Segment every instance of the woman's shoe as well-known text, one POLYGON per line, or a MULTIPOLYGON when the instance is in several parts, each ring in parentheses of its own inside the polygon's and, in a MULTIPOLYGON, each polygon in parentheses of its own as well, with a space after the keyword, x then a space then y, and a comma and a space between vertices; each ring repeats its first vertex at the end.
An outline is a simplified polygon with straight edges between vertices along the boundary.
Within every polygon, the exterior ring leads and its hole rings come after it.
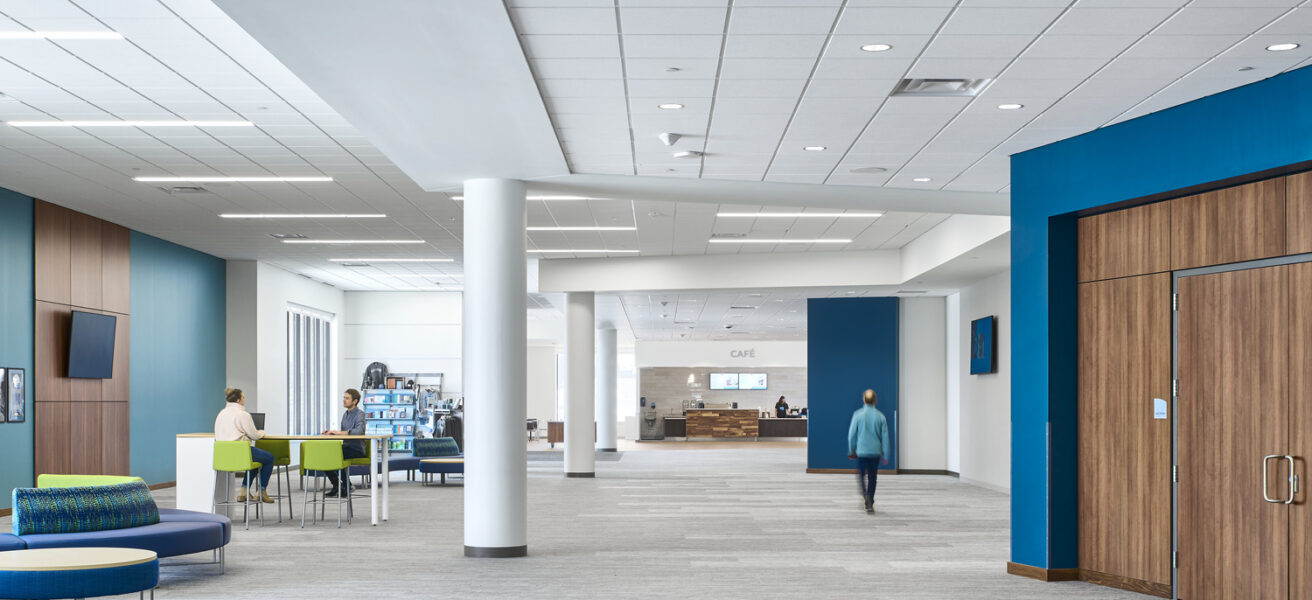
POLYGON ((237 496, 236 502, 246 502, 248 493, 246 487, 242 487, 239 492, 237 496))
POLYGON ((275 501, 266 491, 262 491, 262 501, 265 503, 274 503, 275 501))

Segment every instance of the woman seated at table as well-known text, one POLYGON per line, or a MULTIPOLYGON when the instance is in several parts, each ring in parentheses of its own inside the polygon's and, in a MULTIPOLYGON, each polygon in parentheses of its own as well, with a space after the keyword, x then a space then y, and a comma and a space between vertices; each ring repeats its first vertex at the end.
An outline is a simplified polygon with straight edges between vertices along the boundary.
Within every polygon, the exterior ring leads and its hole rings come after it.
MULTIPOLYGON (((244 441, 251 442, 265 437, 265 432, 256 428, 251 416, 244 408, 246 399, 242 390, 229 387, 225 390, 227 405, 216 417, 214 428, 215 441, 244 441)), ((257 471, 262 492, 262 502, 273 503, 274 499, 267 493, 267 485, 270 479, 274 465, 274 457, 267 451, 252 447, 252 460, 261 464, 259 470, 253 470, 245 475, 237 502, 245 502, 247 497, 247 487, 257 471)))
MULTIPOLYGON (((366 419, 363 411, 358 408, 362 393, 355 389, 347 389, 343 396, 343 405, 346 410, 342 416, 339 430, 324 430, 322 435, 364 435, 366 419)), ((344 459, 367 457, 364 440, 344 440, 342 450, 344 459)), ((327 496, 335 496, 339 495, 338 475, 334 470, 325 473, 331 484, 331 489, 327 492, 327 496)), ((349 495, 350 483, 348 479, 341 487, 341 495, 349 495)))

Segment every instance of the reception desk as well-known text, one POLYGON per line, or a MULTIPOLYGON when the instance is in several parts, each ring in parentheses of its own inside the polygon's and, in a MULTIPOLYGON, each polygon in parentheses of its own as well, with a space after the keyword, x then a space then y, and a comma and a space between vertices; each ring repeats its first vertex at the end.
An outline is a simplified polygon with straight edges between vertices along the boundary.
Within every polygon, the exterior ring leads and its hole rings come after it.
POLYGON ((759 411, 755 409, 688 409, 686 413, 686 437, 691 438, 705 437, 710 438, 755 438, 759 436, 759 411))
MULTIPOLYGON (((762 418, 756 417, 757 429, 756 438, 771 438, 782 437, 805 438, 808 434, 807 428, 808 422, 806 418, 762 418)), ((664 417, 664 432, 666 438, 705 437, 723 437, 727 438, 744 437, 750 437, 739 435, 703 435, 689 434, 689 424, 693 419, 693 413, 697 411, 689 410, 689 417, 664 417)))

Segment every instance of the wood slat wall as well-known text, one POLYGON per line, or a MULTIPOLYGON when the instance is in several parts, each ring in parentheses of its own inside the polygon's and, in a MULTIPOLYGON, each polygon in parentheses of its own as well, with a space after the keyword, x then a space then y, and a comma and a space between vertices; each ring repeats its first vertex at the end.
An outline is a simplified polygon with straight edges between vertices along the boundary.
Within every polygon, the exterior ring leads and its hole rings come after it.
POLYGON ((754 409, 695 409, 686 411, 686 437, 713 437, 722 438, 759 437, 759 412, 754 409))
POLYGON ((130 231, 125 228, 39 200, 35 204, 35 363, 31 383, 35 404, 35 473, 129 474, 130 231), (66 376, 71 313, 74 309, 117 317, 112 379, 71 379, 66 376))

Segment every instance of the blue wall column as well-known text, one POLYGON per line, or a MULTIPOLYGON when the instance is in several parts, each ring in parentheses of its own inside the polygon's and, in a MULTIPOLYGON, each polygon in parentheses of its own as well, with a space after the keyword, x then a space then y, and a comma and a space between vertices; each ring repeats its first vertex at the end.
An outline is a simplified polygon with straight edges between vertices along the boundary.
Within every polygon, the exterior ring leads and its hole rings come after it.
MULTIPOLYGON (((34 358, 33 202, 31 198, 0 188, 0 341, 0 367, 24 368, 26 380, 31 383, 34 358)), ((24 406, 25 421, 21 423, 0 423, 0 508, 9 508, 11 500, 9 489, 34 485, 33 469, 34 395, 29 387, 24 406)))
POLYGON ((885 414, 890 426, 892 455, 885 469, 898 469, 896 414, 898 408, 899 370, 899 298, 824 298, 808 300, 808 398, 808 469, 856 469, 856 463, 848 458, 847 435, 852 413, 863 405, 862 395, 865 389, 874 389, 878 397, 877 408, 885 414))
POLYGON ((1077 568, 1076 314, 1076 212, 1119 202, 1277 168, 1312 160, 1312 69, 1305 68, 1012 156, 1012 333, 1013 337, 1012 420, 1012 562, 1049 569, 1077 568))

